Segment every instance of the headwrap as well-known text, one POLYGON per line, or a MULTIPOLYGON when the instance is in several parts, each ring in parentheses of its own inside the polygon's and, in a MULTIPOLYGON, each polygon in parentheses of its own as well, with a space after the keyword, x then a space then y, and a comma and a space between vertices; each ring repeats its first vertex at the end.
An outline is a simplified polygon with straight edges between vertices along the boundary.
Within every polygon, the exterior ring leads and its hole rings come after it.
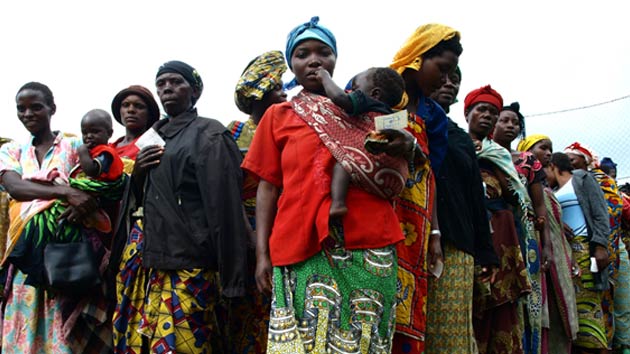
POLYGON ((313 16, 311 20, 294 28, 288 35, 285 53, 288 65, 292 70, 291 61, 291 56, 296 46, 301 42, 308 39, 316 39, 328 45, 333 51, 336 56, 337 54, 336 39, 332 32, 325 27, 318 24, 319 20, 319 16, 313 16))
POLYGON ((599 163, 597 154, 589 147, 585 145, 578 142, 575 142, 565 148, 564 153, 570 153, 582 156, 585 158, 588 169, 591 169, 599 167, 599 163))
POLYGON ((609 157, 605 157, 601 159, 600 163, 600 167, 602 167, 606 166, 610 168, 615 168, 616 170, 617 164, 613 162, 613 160, 609 157))
MULTIPOLYGON (((156 75, 156 79, 161 75, 167 73, 176 73, 182 75, 187 82, 193 87, 197 89, 199 93, 198 96, 200 96, 203 90, 203 83, 199 73, 190 65, 180 61, 174 60, 165 63, 160 67, 156 75)), ((193 97, 193 104, 194 104, 199 97, 193 97)))
POLYGON ((120 113, 121 104, 124 99, 130 95, 137 95, 143 100, 147 107, 149 113, 147 123, 147 127, 151 127, 160 117, 159 107, 151 92, 146 87, 138 85, 132 85, 120 91, 114 98, 111 105, 112 114, 117 121, 122 124, 120 113))
POLYGON ((492 88, 489 84, 480 88, 474 90, 468 93, 464 100, 464 114, 475 104, 481 102, 485 102, 494 105, 500 113, 503 104, 503 100, 500 94, 492 88))
POLYGON ((517 146, 517 150, 522 152, 529 151, 534 145, 543 140, 549 140, 551 141, 550 137, 542 134, 535 134, 526 137, 520 140, 517 146))
POLYGON ((407 67, 417 71, 421 68, 422 62, 421 56, 439 43, 444 40, 448 40, 456 36, 460 36, 460 33, 452 28, 441 24, 426 24, 417 28, 415 32, 411 35, 395 55, 390 67, 395 70, 401 75, 407 67))
POLYGON ((525 122, 524 117, 520 112, 520 105, 518 102, 514 102, 507 106, 503 107, 501 111, 509 111, 513 112, 517 115, 519 122, 520 128, 520 132, 519 136, 523 137, 526 135, 525 128, 525 122))
POLYGON ((235 103, 239 110, 247 114, 251 114, 253 101, 257 101, 262 100, 265 94, 273 90, 282 80, 282 75, 286 72, 287 68, 281 51, 269 51, 257 57, 248 64, 240 78, 236 86, 234 96, 235 103))

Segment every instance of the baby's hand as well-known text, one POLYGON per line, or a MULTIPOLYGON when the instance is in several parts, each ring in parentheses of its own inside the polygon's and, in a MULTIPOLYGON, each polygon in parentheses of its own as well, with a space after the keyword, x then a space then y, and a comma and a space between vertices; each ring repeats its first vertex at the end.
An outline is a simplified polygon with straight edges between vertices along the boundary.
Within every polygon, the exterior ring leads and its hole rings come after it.
POLYGON ((317 68, 315 73, 316 75, 316 77, 319 82, 323 82, 325 80, 330 80, 332 79, 330 74, 327 70, 322 67, 318 67, 320 68, 317 68))

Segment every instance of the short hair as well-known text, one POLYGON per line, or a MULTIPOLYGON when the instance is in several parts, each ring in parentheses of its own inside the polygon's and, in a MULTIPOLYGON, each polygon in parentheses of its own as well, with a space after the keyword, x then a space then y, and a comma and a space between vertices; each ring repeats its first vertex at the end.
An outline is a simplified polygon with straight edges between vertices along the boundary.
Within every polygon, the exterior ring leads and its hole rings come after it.
POLYGON ((460 35, 456 35, 448 40, 443 40, 423 54, 422 55, 422 59, 427 59, 438 56, 442 55, 445 51, 450 51, 454 53, 459 57, 463 53, 463 48, 460 42, 460 35))
POLYGON ((381 101, 391 107, 396 106, 401 100, 406 87, 402 76, 392 69, 388 67, 376 67, 369 69, 372 77, 372 84, 376 87, 380 87, 382 90, 381 101))
POLYGON ((620 191, 626 194, 630 194, 630 183, 627 182, 620 186, 619 187, 619 191, 620 191))
POLYGON ((43 94, 46 104, 50 106, 55 105, 53 93, 47 85, 37 82, 28 82, 21 87, 16 94, 16 97, 21 92, 25 90, 32 90, 41 92, 43 94))
POLYGON ((567 154, 560 152, 556 152, 552 154, 551 161, 561 172, 571 172, 573 169, 571 162, 567 154))

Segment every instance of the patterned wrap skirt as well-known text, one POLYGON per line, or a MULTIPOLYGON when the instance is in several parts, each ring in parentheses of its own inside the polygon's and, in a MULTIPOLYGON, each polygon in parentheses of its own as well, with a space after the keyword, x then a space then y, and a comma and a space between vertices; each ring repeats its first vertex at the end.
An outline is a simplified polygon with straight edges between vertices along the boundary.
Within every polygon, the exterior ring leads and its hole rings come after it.
POLYGON ((215 305, 219 293, 216 272, 202 269, 168 270, 146 269, 141 266, 141 255, 143 240, 141 224, 137 222, 132 229, 122 256, 120 272, 117 277, 117 304, 114 315, 114 337, 115 353, 140 353, 144 346, 151 353, 223 353, 215 313, 215 305))
POLYGON ((274 268, 273 283, 273 295, 269 328, 268 353, 359 353, 363 354, 390 353, 395 321, 397 259, 394 245, 378 249, 345 250, 338 242, 305 261, 289 266, 274 268))
POLYGON ((473 310, 474 260, 473 256, 458 249, 446 241, 443 252, 444 262, 444 271, 439 279, 429 278, 427 321, 427 330, 425 350, 425 354, 453 353, 474 354, 478 353, 474 335, 472 318, 473 310))
POLYGON ((576 236, 572 243, 574 257, 582 272, 582 276, 574 278, 574 283, 576 291, 576 299, 578 314, 579 329, 577 334, 577 338, 574 342, 575 346, 592 349, 606 349, 608 346, 604 313, 602 307, 603 295, 604 291, 599 291, 593 290, 594 280, 592 273, 590 271, 590 255, 589 242, 586 236, 576 236))

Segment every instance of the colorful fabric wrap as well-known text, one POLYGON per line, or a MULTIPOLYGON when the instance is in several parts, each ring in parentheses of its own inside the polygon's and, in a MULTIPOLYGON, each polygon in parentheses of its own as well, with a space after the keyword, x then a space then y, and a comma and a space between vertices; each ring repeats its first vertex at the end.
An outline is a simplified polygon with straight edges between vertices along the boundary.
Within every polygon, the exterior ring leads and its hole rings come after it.
POLYGON ((403 189, 409 173, 408 164, 405 159, 392 157, 386 154, 373 155, 365 150, 364 143, 366 135, 375 128, 371 113, 355 116, 348 116, 341 108, 337 106, 327 97, 310 93, 303 90, 290 101, 296 112, 318 135, 335 158, 352 177, 352 181, 367 191, 385 199, 391 199, 397 196, 403 189))
POLYGON ((551 141, 550 137, 546 135, 540 134, 534 134, 526 137, 519 141, 518 145, 517 146, 517 150, 522 152, 527 151, 528 151, 535 145, 539 142, 543 140, 547 140, 551 141))
POLYGON ((257 57, 249 63, 240 78, 236 86, 234 96, 235 103, 239 110, 246 114, 251 114, 253 101, 261 101, 265 95, 282 82, 282 75, 286 72, 287 66, 281 52, 276 50, 267 52, 257 57))

